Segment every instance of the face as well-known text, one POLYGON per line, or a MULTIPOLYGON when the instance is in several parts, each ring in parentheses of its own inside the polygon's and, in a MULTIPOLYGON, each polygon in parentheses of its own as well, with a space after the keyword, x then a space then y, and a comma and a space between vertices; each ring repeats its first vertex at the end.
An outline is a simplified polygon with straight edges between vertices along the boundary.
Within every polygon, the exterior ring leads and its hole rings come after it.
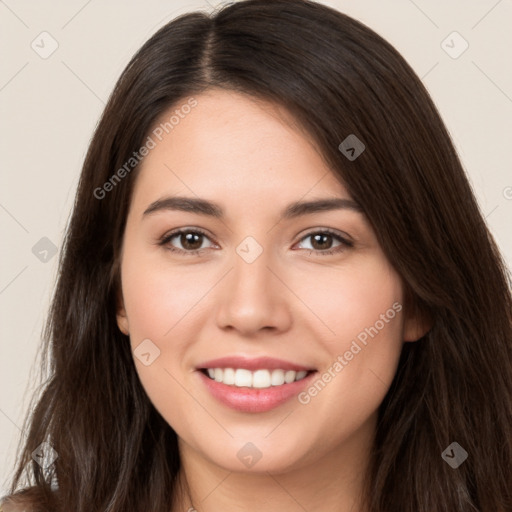
POLYGON ((153 136, 156 144, 145 158, 136 181, 124 235, 121 265, 122 298, 117 317, 119 328, 130 337, 137 373, 152 403, 178 435, 181 450, 230 471, 283 471, 307 466, 329 456, 367 446, 373 437, 377 410, 393 378, 403 343, 418 336, 414 319, 406 319, 402 310, 403 291, 401 280, 385 256, 367 219, 303 132, 282 109, 233 92, 211 90, 195 97, 197 104, 161 141, 153 136), (313 205, 322 200, 324 208, 313 205))

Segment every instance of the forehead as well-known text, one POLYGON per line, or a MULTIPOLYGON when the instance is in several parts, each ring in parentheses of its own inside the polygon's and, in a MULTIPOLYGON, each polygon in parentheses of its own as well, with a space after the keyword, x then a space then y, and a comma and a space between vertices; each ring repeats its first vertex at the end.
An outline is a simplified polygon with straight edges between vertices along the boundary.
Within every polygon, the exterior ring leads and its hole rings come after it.
POLYGON ((311 139, 283 107, 256 99, 236 92, 216 89, 194 96, 196 107, 182 111, 178 124, 165 124, 187 99, 179 102, 160 117, 150 133, 156 145, 143 160, 135 188, 134 200, 143 197, 146 201, 164 194, 185 192, 203 196, 243 201, 246 206, 255 205, 264 197, 271 201, 281 202, 297 199, 306 195, 337 196, 349 197, 345 189, 324 161, 311 139), (163 133, 160 141, 152 134, 158 126, 163 133))

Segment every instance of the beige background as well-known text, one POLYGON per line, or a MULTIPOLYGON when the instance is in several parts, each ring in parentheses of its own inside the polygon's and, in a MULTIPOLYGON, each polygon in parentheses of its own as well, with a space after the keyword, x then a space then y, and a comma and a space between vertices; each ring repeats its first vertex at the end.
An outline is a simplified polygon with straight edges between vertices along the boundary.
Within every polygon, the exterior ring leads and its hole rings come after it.
MULTIPOLYGON (((44 2, 21 0, 0 0, 0 43, 2 50, 0 77, 1 152, 0 223, 2 250, 0 273, 1 378, 0 401, 0 495, 6 491, 6 480, 11 474, 16 446, 23 433, 20 429, 34 383, 34 365, 42 327, 56 275, 57 256, 40 252, 48 247, 49 241, 39 242, 44 236, 59 249, 72 203, 82 161, 93 130, 116 80, 132 55, 159 27, 179 14, 197 9, 210 10, 221 2, 213 0, 131 1, 80 0, 44 2), (46 60, 38 54, 51 49, 52 37, 59 46, 46 60), (39 250, 39 258, 31 250, 38 242, 39 250)), ((424 82, 443 116, 476 192, 482 210, 510 266, 512 262, 512 171, 511 166, 512 120, 512 0, 506 0, 333 0, 324 2, 362 21, 392 43, 404 56, 424 82), (453 58, 442 48, 442 42, 455 30, 469 43, 468 49, 457 58, 453 58)), ((462 48, 463 41, 452 36, 446 41, 452 53, 462 48)))

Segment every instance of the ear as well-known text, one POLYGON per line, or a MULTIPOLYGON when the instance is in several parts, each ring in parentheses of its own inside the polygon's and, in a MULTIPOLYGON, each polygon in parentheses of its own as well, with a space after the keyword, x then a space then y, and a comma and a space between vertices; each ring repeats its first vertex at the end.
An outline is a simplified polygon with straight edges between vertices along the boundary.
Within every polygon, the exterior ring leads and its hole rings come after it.
POLYGON ((405 316, 403 331, 403 340, 406 342, 414 342, 419 340, 429 332, 433 324, 432 316, 428 312, 421 310, 414 306, 411 310, 404 312, 405 316))
POLYGON ((128 336, 129 334, 129 326, 128 321, 121 290, 118 294, 117 305, 117 311, 116 316, 117 324, 119 328, 122 333, 128 336))

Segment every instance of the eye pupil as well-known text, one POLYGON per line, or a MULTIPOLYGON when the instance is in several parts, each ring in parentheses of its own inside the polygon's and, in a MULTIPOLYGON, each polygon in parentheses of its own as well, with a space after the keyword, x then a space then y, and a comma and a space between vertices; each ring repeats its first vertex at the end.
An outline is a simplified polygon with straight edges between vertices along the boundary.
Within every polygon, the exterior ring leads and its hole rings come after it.
POLYGON ((332 236, 328 234, 316 234, 312 236, 312 246, 316 249, 322 250, 323 249, 330 248, 331 244, 327 244, 327 248, 325 244, 326 239, 331 239, 330 241, 332 244, 332 236), (315 246, 320 240, 320 245, 319 247, 315 247, 315 246), (324 244, 321 244, 323 240, 324 244))
POLYGON ((182 246, 186 249, 192 250, 196 250, 200 248, 202 244, 202 239, 201 241, 202 234, 192 233, 181 234, 181 240, 182 246), (199 239, 199 243, 197 245, 197 243, 199 239), (195 245, 194 242, 194 237, 195 239, 195 245))

